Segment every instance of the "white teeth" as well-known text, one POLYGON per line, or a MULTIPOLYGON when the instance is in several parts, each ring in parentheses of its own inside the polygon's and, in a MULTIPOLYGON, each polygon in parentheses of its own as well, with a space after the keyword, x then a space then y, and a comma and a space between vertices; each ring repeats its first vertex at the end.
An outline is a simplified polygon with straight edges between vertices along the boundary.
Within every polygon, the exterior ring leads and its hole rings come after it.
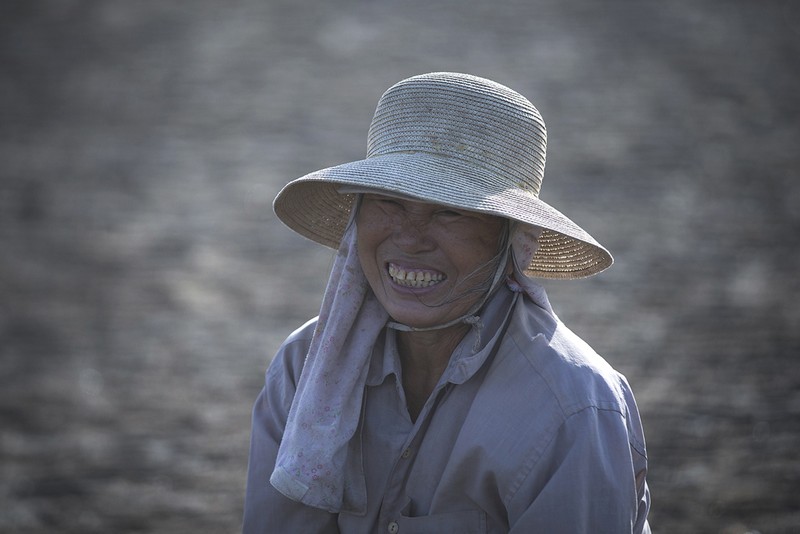
POLYGON ((408 287, 427 287, 439 283, 445 278, 444 274, 430 271, 407 271, 393 264, 389 264, 388 270, 389 274, 395 283, 408 287))

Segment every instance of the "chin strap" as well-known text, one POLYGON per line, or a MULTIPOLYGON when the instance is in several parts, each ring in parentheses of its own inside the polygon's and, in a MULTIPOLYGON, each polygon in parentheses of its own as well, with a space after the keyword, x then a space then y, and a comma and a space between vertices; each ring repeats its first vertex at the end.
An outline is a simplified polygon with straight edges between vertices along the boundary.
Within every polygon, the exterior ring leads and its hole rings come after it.
POLYGON ((466 324, 472 327, 476 333, 476 340, 473 349, 473 353, 480 349, 481 333, 483 327, 483 323, 480 316, 469 313, 446 323, 429 327, 413 327, 392 321, 387 321, 386 327, 405 332, 419 332, 443 329, 461 323, 466 324))
POLYGON ((387 327, 400 331, 409 332, 423 332, 444 329, 454 325, 462 323, 474 325, 480 322, 480 317, 471 312, 445 323, 428 327, 415 327, 392 321, 388 321, 386 324, 387 327))

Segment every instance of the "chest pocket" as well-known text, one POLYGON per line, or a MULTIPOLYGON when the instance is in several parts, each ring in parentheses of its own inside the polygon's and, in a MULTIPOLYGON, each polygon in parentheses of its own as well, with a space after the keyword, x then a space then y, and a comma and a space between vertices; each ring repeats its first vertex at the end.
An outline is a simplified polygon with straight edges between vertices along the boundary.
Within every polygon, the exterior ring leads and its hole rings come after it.
POLYGON ((400 516, 397 520, 397 534, 437 534, 448 533, 471 534, 485 534, 487 530, 487 518, 484 512, 476 510, 441 513, 427 516, 413 517, 400 516))

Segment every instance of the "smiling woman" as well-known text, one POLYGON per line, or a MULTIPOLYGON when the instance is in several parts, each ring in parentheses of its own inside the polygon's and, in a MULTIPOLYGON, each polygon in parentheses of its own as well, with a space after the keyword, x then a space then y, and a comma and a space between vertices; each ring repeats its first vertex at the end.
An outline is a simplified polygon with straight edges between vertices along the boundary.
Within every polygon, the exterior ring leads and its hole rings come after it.
POLYGON ((402 80, 381 96, 368 136, 368 158, 315 172, 291 182, 275 197, 274 209, 282 221, 300 234, 338 250, 318 317, 291 334, 270 364, 263 389, 254 406, 244 532, 648 532, 647 459, 638 411, 627 381, 558 319, 536 277, 570 279, 596 274, 612 264, 611 255, 585 231, 537 196, 544 173, 546 134, 540 114, 526 98, 495 82, 464 74, 434 73, 402 80))

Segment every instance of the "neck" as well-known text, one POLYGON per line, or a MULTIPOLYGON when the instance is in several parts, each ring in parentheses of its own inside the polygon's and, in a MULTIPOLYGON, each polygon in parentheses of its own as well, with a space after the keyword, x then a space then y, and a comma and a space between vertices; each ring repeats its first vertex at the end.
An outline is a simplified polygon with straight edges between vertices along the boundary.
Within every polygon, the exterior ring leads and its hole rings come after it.
POLYGON ((410 415, 414 421, 446 369, 453 352, 470 329, 469 325, 461 323, 444 329, 429 331, 413 331, 397 332, 397 346, 401 361, 403 377, 403 385, 410 415))
POLYGON ((442 370, 446 367, 452 353, 460 342, 469 331, 470 325, 460 323, 444 329, 428 331, 414 331, 398 332, 397 337, 398 350, 403 364, 418 370, 430 369, 434 370, 438 369, 442 370))

